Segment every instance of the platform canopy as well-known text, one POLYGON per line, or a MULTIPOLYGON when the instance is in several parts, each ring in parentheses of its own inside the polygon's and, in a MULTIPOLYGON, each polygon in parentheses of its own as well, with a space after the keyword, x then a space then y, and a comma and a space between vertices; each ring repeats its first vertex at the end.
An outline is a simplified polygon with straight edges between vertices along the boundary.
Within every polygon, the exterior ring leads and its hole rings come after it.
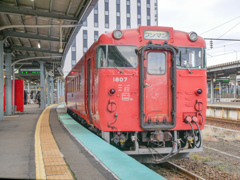
POLYGON ((54 70, 54 76, 62 76, 62 69, 64 65, 66 54, 82 25, 82 24, 96 4, 99 0, 0 0, 0 39, 4 41, 4 51, 11 52, 15 65, 21 72, 17 73, 18 78, 21 78, 32 81, 39 82, 39 75, 37 72, 39 69, 39 65, 38 61, 44 61, 47 70, 54 70), (24 72, 20 69, 26 70, 24 72), (27 69, 33 70, 31 72, 27 69))
POLYGON ((240 61, 231 61, 233 62, 229 62, 216 65, 210 66, 207 67, 207 75, 209 79, 212 75, 215 78, 220 78, 227 77, 233 75, 239 75, 240 73, 240 61))

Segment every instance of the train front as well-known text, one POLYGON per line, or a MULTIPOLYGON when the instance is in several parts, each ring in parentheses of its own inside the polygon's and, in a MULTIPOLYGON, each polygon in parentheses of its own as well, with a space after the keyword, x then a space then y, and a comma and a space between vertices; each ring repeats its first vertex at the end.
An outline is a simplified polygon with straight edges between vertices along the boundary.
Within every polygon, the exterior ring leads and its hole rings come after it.
MULTIPOLYGON (((207 102, 206 101, 206 78, 205 41, 194 32, 188 33, 173 30, 173 28, 165 27, 140 27, 136 30, 116 31, 110 36, 104 36, 107 40, 108 44, 98 46, 98 73, 99 77, 98 84, 98 116, 103 138, 123 150, 128 154, 145 163, 158 163, 163 162, 171 158, 182 158, 188 156, 189 152, 202 151, 202 130, 204 126, 207 102)), ((99 40, 104 42, 103 37, 99 40)))

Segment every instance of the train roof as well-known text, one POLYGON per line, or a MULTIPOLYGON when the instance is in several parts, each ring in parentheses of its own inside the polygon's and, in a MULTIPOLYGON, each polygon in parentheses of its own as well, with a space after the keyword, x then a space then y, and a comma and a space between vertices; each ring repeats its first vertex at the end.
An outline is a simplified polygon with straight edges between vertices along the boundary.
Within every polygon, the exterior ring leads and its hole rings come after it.
POLYGON ((177 46, 183 46, 202 47, 206 47, 205 40, 201 37, 199 35, 197 41, 194 42, 189 39, 189 33, 191 32, 187 32, 176 30, 175 31, 172 27, 154 26, 141 26, 139 27, 134 29, 130 29, 120 30, 124 33, 123 34, 122 38, 118 40, 113 37, 113 32, 109 32, 101 35, 98 40, 96 44, 132 44, 137 45, 142 44, 140 45, 147 44, 150 40, 155 44, 163 44, 167 40, 169 45, 170 44, 177 46), (159 40, 155 39, 145 39, 145 36, 144 38, 146 32, 157 32, 155 33, 162 32, 169 32, 169 36, 168 39, 159 40))

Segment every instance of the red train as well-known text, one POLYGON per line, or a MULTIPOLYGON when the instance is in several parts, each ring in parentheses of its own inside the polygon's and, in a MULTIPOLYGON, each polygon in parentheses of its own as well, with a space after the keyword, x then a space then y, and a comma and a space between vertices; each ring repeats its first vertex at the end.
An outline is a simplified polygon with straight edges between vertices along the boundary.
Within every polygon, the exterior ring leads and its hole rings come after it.
POLYGON ((189 152, 202 151, 202 141, 201 134, 205 121, 207 103, 206 100, 206 66, 205 41, 194 32, 189 33, 175 30, 170 27, 153 27, 143 26, 136 29, 118 30, 101 35, 98 40, 89 49, 66 77, 65 96, 65 100, 67 105, 68 113, 94 131, 108 142, 114 145, 128 154, 145 163, 159 163, 165 161, 170 158, 182 158, 188 156, 189 152))

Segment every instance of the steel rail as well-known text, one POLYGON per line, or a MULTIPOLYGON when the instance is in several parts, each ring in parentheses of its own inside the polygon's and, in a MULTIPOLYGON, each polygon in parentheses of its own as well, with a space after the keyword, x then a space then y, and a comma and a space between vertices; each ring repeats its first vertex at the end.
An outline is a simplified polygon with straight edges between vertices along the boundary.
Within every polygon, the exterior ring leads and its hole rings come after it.
POLYGON ((176 171, 182 175, 188 178, 188 179, 195 180, 205 180, 205 179, 185 169, 173 163, 168 161, 169 162, 164 163, 164 166, 170 169, 172 169, 176 171))
POLYGON ((215 126, 210 125, 206 124, 203 126, 206 127, 218 129, 225 131, 228 131, 236 133, 240 133, 240 131, 238 130, 229 129, 215 126))
POLYGON ((210 117, 206 117, 206 120, 211 120, 216 121, 229 123, 236 124, 240 124, 240 120, 236 120, 226 119, 220 118, 210 117))

